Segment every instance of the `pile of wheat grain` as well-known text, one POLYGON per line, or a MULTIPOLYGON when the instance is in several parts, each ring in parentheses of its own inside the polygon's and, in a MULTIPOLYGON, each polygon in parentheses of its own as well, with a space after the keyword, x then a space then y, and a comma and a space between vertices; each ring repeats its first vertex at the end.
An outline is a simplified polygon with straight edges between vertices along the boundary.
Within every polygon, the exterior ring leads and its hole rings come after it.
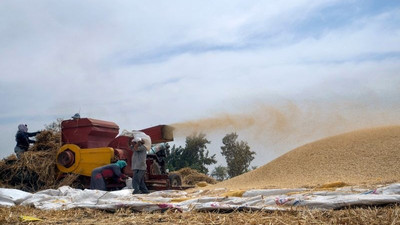
POLYGON ((400 126, 391 126, 389 127, 384 127, 361 130, 327 138, 299 147, 287 153, 265 165, 255 170, 212 186, 209 188, 216 188, 223 187, 231 189, 277 188, 306 187, 316 187, 326 183, 337 182, 343 182, 349 185, 368 185, 400 182, 400 126))

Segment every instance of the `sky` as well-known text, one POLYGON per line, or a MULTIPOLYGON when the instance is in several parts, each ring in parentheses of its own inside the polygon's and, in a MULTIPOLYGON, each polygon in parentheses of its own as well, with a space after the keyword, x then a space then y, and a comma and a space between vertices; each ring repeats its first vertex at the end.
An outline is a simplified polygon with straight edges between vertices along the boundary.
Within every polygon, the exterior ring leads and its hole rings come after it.
POLYGON ((239 141, 246 141, 256 154, 251 166, 261 166, 295 148, 318 139, 354 130, 377 126, 400 125, 400 2, 391 0, 338 0, 234 1, 76 1, 72 0, 46 1, 1 0, 0 6, 0 159, 13 153, 18 123, 28 124, 29 131, 41 130, 58 119, 68 119, 77 112, 86 117, 115 122, 123 130, 136 130, 162 124, 175 126, 175 140, 171 145, 184 146, 186 137, 195 133, 204 133, 209 141, 208 150, 217 157, 218 165, 227 165, 221 155, 222 138, 228 133, 237 132, 239 141))

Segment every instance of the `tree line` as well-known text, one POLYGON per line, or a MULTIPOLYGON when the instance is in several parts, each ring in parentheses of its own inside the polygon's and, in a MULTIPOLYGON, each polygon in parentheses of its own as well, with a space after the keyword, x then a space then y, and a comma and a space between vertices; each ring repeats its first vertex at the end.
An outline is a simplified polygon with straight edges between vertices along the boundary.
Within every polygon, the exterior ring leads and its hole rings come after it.
MULTIPOLYGON (((218 163, 215 158, 215 154, 211 155, 207 149, 207 144, 211 143, 206 137, 205 133, 197 133, 187 137, 186 136, 185 147, 180 146, 178 147, 174 146, 168 151, 167 155, 168 169, 171 171, 175 171, 185 167, 189 167, 207 175, 208 171, 207 166, 218 163)), ((234 133, 226 134, 222 140, 223 146, 221 146, 221 154, 225 157, 227 166, 225 167, 221 165, 216 166, 210 175, 220 181, 225 179, 234 177, 247 172, 250 170, 250 163, 254 158, 255 152, 250 150, 248 143, 244 141, 238 141, 238 134, 234 133)))

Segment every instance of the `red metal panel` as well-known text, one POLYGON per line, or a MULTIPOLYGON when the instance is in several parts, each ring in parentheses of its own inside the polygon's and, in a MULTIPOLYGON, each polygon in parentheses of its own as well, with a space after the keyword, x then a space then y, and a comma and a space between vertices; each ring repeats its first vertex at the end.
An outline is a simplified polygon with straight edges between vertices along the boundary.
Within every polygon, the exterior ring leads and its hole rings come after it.
POLYGON ((96 119, 88 118, 80 118, 82 119, 78 119, 64 120, 62 123, 62 127, 65 128, 74 128, 79 127, 94 126, 98 126, 108 128, 115 128, 119 129, 118 125, 117 125, 113 122, 105 121, 96 119))
POLYGON ((133 137, 123 136, 118 136, 109 143, 108 147, 111 147, 117 149, 121 149, 130 150, 129 143, 131 142, 132 138, 133 137))
POLYGON ((173 141, 173 135, 172 133, 173 129, 171 126, 165 125, 160 125, 156 126, 140 130, 150 136, 152 141, 152 144, 162 143, 166 142, 173 141))
POLYGON ((108 145, 116 136, 119 132, 119 127, 115 123, 111 122, 93 119, 87 118, 78 119, 66 120, 61 123, 62 135, 62 140, 63 144, 73 144, 77 145, 81 148, 91 148, 104 147, 108 145))

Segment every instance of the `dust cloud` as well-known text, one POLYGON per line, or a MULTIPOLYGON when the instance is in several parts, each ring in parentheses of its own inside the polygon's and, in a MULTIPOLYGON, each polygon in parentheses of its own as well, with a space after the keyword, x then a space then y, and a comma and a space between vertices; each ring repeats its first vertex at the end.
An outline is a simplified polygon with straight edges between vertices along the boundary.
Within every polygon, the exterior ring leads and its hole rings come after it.
MULTIPOLYGON (((239 136, 239 140, 247 141, 252 149, 256 151, 258 155, 265 155, 265 151, 270 151, 270 157, 276 157, 287 151, 313 141, 342 133, 361 129, 374 127, 400 124, 399 111, 399 107, 384 106, 377 104, 367 104, 347 102, 321 103, 314 102, 300 103, 296 103, 288 101, 280 105, 273 105, 261 103, 253 103, 244 107, 249 110, 239 113, 223 113, 210 117, 173 124, 175 136, 187 136, 193 133, 205 133, 207 137, 214 136, 214 139, 222 139, 224 135, 235 131, 239 136)), ((259 159, 259 166, 273 159, 259 159)))

